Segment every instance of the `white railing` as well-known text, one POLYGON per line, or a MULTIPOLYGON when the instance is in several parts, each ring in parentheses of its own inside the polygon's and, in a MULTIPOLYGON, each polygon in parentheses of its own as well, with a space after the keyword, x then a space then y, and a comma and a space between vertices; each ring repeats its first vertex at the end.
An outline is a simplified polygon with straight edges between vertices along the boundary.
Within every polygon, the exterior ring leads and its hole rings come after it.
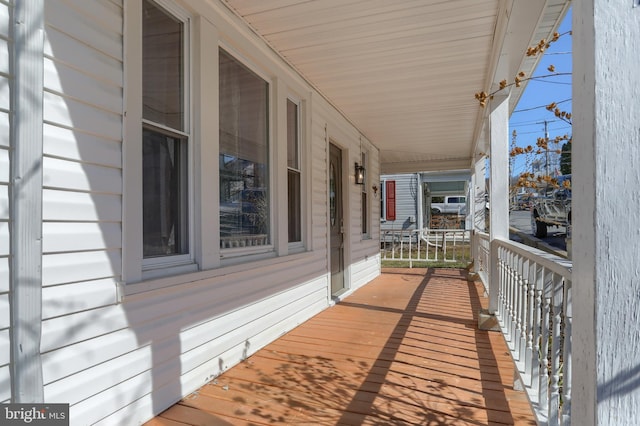
POLYGON ((471 260, 470 243, 470 231, 462 229, 431 229, 427 228, 420 230, 381 230, 381 260, 395 260, 408 261, 409 267, 413 267, 413 262, 462 262, 471 260))
POLYGON ((474 240, 473 244, 474 258, 476 264, 474 270, 477 272, 485 286, 485 290, 488 290, 488 286, 490 274, 490 238, 489 234, 477 231, 475 231, 473 235, 474 240))
POLYGON ((490 250, 497 250, 499 283, 497 316, 504 335, 510 349, 522 382, 540 425, 570 425, 571 401, 571 334, 572 330, 571 291, 571 262, 561 258, 515 242, 503 240, 493 240, 490 250))

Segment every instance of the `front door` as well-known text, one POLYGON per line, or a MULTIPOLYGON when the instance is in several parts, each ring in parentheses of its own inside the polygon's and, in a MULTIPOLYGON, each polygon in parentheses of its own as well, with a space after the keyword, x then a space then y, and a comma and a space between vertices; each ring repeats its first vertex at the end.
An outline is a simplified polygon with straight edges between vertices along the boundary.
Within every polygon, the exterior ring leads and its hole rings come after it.
POLYGON ((331 286, 331 292, 333 296, 344 289, 344 239, 342 191, 342 155, 341 150, 332 144, 330 144, 329 175, 329 211, 330 243, 331 286))

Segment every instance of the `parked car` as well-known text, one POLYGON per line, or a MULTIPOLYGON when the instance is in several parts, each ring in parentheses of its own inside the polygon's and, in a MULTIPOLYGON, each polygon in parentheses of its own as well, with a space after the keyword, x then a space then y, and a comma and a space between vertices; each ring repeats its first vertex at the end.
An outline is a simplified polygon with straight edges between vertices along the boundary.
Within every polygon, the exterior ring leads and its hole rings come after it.
POLYGON ((431 208, 432 214, 439 214, 443 213, 448 214, 457 214, 462 215, 466 214, 466 196, 445 196, 443 197, 432 197, 431 208))

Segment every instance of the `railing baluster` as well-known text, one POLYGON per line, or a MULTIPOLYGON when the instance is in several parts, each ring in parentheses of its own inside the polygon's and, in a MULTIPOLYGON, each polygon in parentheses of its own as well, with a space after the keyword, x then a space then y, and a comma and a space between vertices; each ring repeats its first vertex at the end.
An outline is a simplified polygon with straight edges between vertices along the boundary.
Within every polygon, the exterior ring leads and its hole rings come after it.
POLYGON ((561 317, 563 293, 562 288, 562 278, 556 274, 552 274, 552 280, 551 282, 553 294, 552 303, 552 317, 551 372, 551 378, 549 396, 549 426, 554 426, 558 425, 560 405, 559 382, 560 382, 561 328, 561 317))
POLYGON ((518 255, 514 255, 514 270, 515 274, 514 289, 515 297, 514 299, 515 313, 513 332, 514 347, 513 348, 515 361, 519 361, 521 358, 521 354, 520 349, 522 329, 523 325, 522 320, 522 312, 523 308, 522 301, 522 287, 523 283, 522 268, 522 257, 518 255))
POLYGON ((543 272, 544 278, 544 290, 542 316, 541 339, 541 350, 540 381, 540 403, 541 407, 547 407, 548 411, 549 395, 549 366, 550 362, 549 357, 549 343, 550 335, 549 331, 550 325, 550 312, 551 298, 547 292, 548 286, 547 276, 548 272, 545 268, 543 272))
POLYGON ((511 350, 515 349, 514 348, 514 330, 516 322, 516 296, 515 291, 517 284, 517 278, 515 268, 515 254, 508 251, 509 265, 509 310, 508 333, 508 342, 511 350))
POLYGON ((571 357, 572 349, 571 345, 572 321, 572 282, 569 280, 563 280, 563 310, 564 314, 563 323, 563 362, 562 371, 563 375, 562 388, 562 398, 561 417, 563 425, 571 425, 571 382, 572 366, 571 357))
MULTIPOLYGON (((543 304, 542 295, 543 291, 541 285, 535 289, 535 310, 536 312, 534 324, 533 343, 534 341, 533 351, 532 372, 533 390, 537 398, 538 405, 541 403, 541 391, 540 374, 542 361, 541 344, 541 338, 542 340, 541 332, 543 321, 543 304)), ((537 282, 541 281, 541 275, 538 273, 537 282)))
POLYGON ((525 374, 529 375, 529 380, 526 385, 531 386, 533 382, 533 353, 535 320, 536 316, 535 293, 535 269, 536 265, 529 263, 529 280, 527 284, 527 302, 528 304, 526 349, 524 370, 525 374))
MULTIPOLYGON (((521 262, 521 271, 520 269, 521 282, 520 293, 521 297, 520 320, 521 327, 520 332, 518 354, 519 352, 518 361, 526 361, 526 351, 528 331, 529 326, 528 317, 528 311, 529 307, 528 302, 528 278, 529 260, 522 257, 521 262)), ((524 369, 525 365, 524 362, 520 367, 524 369)))
POLYGON ((499 310, 498 308, 499 315, 499 319, 501 323, 503 328, 506 327, 507 310, 506 285, 507 287, 506 272, 506 265, 505 261, 503 257, 503 250, 500 248, 498 248, 498 267, 499 283, 498 290, 499 310))

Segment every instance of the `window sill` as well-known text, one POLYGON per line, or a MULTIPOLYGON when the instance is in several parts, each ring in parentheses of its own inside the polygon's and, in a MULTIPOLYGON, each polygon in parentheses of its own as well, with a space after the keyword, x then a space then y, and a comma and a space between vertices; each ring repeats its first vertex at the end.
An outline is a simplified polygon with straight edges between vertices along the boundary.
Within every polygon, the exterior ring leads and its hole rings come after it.
POLYGON ((164 275, 160 277, 150 278, 140 282, 128 284, 124 283, 120 283, 121 302, 154 296, 175 291, 179 288, 183 291, 185 287, 199 285, 201 281, 211 279, 222 276, 245 271, 249 268, 253 269, 302 260, 313 256, 313 252, 307 251, 280 257, 275 257, 275 253, 271 252, 269 257, 265 258, 264 254, 251 256, 247 256, 228 259, 219 268, 200 271, 187 271, 170 276, 164 275), (250 258, 258 258, 252 262, 250 258))

